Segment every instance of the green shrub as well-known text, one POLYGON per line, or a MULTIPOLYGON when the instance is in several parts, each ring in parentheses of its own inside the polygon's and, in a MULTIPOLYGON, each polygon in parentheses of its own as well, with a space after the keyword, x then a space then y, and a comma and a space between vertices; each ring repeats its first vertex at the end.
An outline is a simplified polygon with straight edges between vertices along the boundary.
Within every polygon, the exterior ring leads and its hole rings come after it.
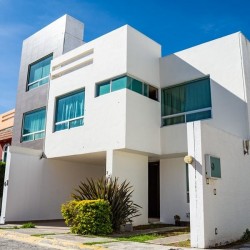
POLYGON ((74 200, 69 202, 62 205, 61 211, 66 223, 70 228, 72 233, 80 234, 84 234, 103 235, 108 234, 112 232, 111 215, 111 211, 110 206, 108 202, 100 199, 96 200, 90 200, 78 201, 74 200))
POLYGON ((86 183, 81 183, 78 189, 75 189, 76 193, 71 196, 76 200, 93 200, 100 199, 107 200, 111 206, 112 218, 112 226, 113 230, 118 231, 120 230, 120 225, 124 224, 128 222, 132 222, 132 218, 139 216, 139 210, 140 206, 136 204, 131 200, 132 196, 133 190, 129 183, 125 181, 120 184, 118 182, 118 178, 115 179, 103 177, 103 178, 96 180, 91 179, 87 179, 86 183))
POLYGON ((28 222, 24 224, 20 227, 23 228, 35 228, 35 224, 31 222, 28 222))
POLYGON ((242 241, 249 241, 250 239, 250 232, 248 228, 247 228, 245 232, 244 232, 242 237, 241 238, 242 241))

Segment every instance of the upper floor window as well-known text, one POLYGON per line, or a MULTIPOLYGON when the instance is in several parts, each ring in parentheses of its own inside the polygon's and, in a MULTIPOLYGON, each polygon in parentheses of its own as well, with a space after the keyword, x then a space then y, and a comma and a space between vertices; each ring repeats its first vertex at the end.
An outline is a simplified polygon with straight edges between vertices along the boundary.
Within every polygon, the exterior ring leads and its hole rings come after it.
POLYGON ((164 126, 182 123, 211 118, 212 114, 211 113, 211 100, 210 79, 208 77, 192 81, 179 85, 163 89, 162 90, 162 125, 164 126))
POLYGON ((104 95, 105 94, 122 89, 126 88, 145 96, 149 98, 154 100, 158 100, 158 89, 148 84, 128 76, 124 76, 122 77, 116 78, 103 83, 101 83, 96 85, 96 96, 104 95))
POLYGON ((44 108, 30 112, 24 114, 23 123, 22 137, 22 141, 30 141, 44 138, 45 134, 45 126, 46 112, 45 108, 44 108))
POLYGON ((56 131, 73 128, 73 127, 82 126, 84 123, 84 108, 85 92, 86 91, 83 90, 76 92, 57 98, 56 105, 55 126, 55 131, 56 131))
POLYGON ((53 57, 54 56, 50 55, 34 63, 29 66, 28 80, 27 89, 28 91, 32 89, 40 86, 45 84, 49 82, 50 67, 51 61, 53 57))

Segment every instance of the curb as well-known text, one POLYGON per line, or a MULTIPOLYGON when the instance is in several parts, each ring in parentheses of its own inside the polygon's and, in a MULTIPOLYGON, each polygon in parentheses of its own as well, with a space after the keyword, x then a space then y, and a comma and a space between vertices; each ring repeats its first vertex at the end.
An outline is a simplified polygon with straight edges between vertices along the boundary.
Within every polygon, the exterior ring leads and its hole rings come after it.
POLYGON ((105 250, 108 248, 104 248, 100 246, 93 246, 85 245, 82 243, 64 240, 62 239, 51 239, 33 236, 21 233, 13 232, 2 230, 0 230, 0 237, 11 240, 22 242, 33 245, 41 246, 46 247, 57 249, 66 250, 74 249, 74 250, 78 249, 91 250, 105 250))

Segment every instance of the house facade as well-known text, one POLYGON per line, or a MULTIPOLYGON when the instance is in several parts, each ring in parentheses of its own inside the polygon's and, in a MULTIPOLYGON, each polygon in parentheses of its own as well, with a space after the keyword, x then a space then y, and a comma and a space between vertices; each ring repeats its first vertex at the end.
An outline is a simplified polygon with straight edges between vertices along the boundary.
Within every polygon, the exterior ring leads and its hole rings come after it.
POLYGON ((0 115, 0 161, 1 161, 5 162, 7 158, 7 152, 8 148, 11 144, 12 138, 13 129, 14 121, 14 117, 15 111, 14 109, 1 114, 0 115))
POLYGON ((249 147, 250 49, 249 41, 240 32, 163 57, 161 53, 161 45, 128 25, 124 26, 87 43, 83 43, 83 24, 70 16, 65 15, 25 40, 23 44, 14 128, 13 145, 9 150, 5 180, 10 182, 4 189, 1 218, 1 222, 14 221, 61 219, 60 205, 69 199, 73 188, 86 178, 108 176, 119 177, 119 181, 128 180, 134 189, 133 196, 134 202, 142 207, 140 216, 134 220, 134 225, 147 224, 149 218, 158 218, 161 222, 174 223, 174 216, 179 214, 181 221, 190 222, 191 228, 191 246, 203 248, 235 240, 241 237, 246 228, 250 228, 250 220, 240 214, 247 215, 250 208, 250 201, 248 197, 250 169, 249 147))

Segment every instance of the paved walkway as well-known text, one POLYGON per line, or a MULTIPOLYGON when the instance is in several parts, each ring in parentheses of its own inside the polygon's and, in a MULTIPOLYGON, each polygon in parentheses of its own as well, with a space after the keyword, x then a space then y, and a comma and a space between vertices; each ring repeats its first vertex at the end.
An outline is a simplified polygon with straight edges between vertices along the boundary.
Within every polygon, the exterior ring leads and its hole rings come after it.
MULTIPOLYGON (((26 229, 13 229, 14 225, 0 225, 1 230, 0 231, 0 249, 30 249, 35 250, 52 249, 69 250, 73 249, 76 250, 80 249, 89 250, 102 250, 106 249, 117 250, 129 249, 138 250, 146 250, 150 249, 155 250, 171 250, 175 249, 182 250, 187 249, 192 250, 198 250, 194 248, 188 248, 167 246, 164 244, 169 244, 189 239, 190 235, 186 234, 175 236, 159 238, 145 243, 141 243, 125 241, 120 241, 113 237, 78 236, 78 235, 69 234, 69 228, 63 225, 60 226, 44 224, 44 225, 38 224, 36 228, 26 229)), ((250 243, 239 246, 230 248, 233 249, 250 250, 250 243)), ((161 232, 166 231, 166 228, 161 228, 152 230, 149 232, 161 232)), ((133 232, 133 234, 142 234, 142 230, 138 232, 133 232)), ((125 235, 119 235, 120 237, 125 235)))

